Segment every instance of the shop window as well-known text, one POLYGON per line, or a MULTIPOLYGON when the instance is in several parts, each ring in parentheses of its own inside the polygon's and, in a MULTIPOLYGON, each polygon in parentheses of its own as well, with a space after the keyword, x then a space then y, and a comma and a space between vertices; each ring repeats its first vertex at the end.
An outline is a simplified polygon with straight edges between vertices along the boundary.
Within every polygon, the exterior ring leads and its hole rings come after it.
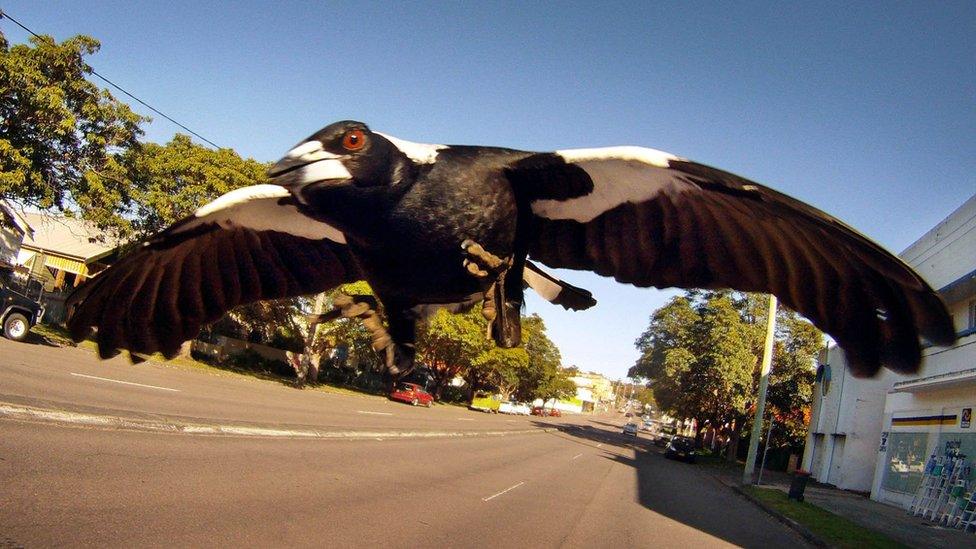
MULTIPOLYGON (((965 455, 971 462, 976 458, 976 433, 941 433, 938 444, 935 450, 938 455, 943 455, 948 447, 958 448, 961 454, 965 455)), ((973 480, 976 476, 971 467, 967 480, 973 480)))
POLYGON ((922 478, 925 464, 928 457, 926 453, 928 442, 928 433, 890 433, 888 444, 888 450, 882 485, 884 490, 913 494, 916 492, 922 478))

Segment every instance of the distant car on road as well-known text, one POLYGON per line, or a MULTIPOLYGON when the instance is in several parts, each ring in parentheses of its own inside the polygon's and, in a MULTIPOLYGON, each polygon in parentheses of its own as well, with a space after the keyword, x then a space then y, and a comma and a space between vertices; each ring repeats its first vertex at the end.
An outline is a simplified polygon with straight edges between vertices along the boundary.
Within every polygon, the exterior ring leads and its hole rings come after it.
POLYGON ((666 447, 664 456, 669 459, 676 459, 686 461, 689 463, 695 463, 696 459, 696 453, 694 447, 694 442, 691 438, 677 435, 671 438, 666 447))
POLYGON ((627 435, 631 435, 637 438, 639 427, 637 423, 629 422, 623 426, 623 434, 627 435))
POLYGON ((389 394, 390 399, 408 403, 415 406, 422 405, 427 407, 431 407, 434 398, 420 386, 413 383, 398 383, 394 389, 389 394))

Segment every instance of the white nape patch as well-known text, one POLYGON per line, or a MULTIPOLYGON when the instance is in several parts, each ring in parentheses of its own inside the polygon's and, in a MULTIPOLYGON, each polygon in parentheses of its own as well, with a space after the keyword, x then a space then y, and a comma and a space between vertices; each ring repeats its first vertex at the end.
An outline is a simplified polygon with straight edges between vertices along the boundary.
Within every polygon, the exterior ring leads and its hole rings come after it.
POLYGON ((523 279, 540 297, 552 303, 558 296, 562 290, 562 286, 555 282, 537 273, 526 266, 523 271, 523 279))
POLYGON ((237 189, 223 195, 212 202, 198 209, 194 214, 195 220, 181 225, 175 232, 183 232, 206 223, 215 223, 225 229, 241 227, 257 231, 278 231, 313 240, 328 239, 338 243, 346 243, 344 234, 332 226, 315 219, 303 213, 293 204, 280 204, 280 199, 293 196, 288 190, 277 185, 263 184, 237 189))
POLYGON ((279 173, 292 167, 322 160, 330 160, 341 159, 343 157, 324 150, 321 142, 313 139, 297 146, 292 149, 269 169, 270 174, 279 173))
POLYGON ((447 145, 428 144, 411 142, 378 132, 372 132, 385 138, 409 158, 415 162, 423 164, 430 164, 435 162, 439 150, 447 148, 447 145))
POLYGON ((652 198, 661 193, 679 193, 691 189, 688 184, 675 177, 675 173, 669 169, 669 162, 680 158, 664 152, 640 147, 627 146, 602 148, 556 151, 557 155, 585 170, 594 183, 594 190, 587 195, 565 200, 543 199, 532 202, 531 207, 536 215, 550 219, 570 219, 585 223, 590 221, 601 214, 627 202, 638 203, 652 198))

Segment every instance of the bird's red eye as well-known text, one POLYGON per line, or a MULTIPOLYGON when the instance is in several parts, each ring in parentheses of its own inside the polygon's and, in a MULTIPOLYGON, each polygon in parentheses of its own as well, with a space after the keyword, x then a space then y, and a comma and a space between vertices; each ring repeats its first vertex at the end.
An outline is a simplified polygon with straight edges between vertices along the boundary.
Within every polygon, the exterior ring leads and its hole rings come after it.
POLYGON ((342 138, 342 144, 343 148, 349 151, 357 151, 363 148, 366 142, 366 138, 364 133, 361 129, 347 131, 342 138))

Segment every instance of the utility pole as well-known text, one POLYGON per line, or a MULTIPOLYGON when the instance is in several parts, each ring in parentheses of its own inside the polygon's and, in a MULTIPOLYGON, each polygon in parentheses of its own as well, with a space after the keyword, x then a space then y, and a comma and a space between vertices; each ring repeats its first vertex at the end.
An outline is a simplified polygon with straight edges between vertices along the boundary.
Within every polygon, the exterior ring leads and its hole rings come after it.
POLYGON ((759 389, 755 415, 750 437, 748 456, 743 473, 742 484, 752 484, 758 449, 759 440, 761 436, 771 363, 775 328, 775 318, 777 306, 777 298, 770 293, 769 302, 766 336, 761 366, 759 389))

